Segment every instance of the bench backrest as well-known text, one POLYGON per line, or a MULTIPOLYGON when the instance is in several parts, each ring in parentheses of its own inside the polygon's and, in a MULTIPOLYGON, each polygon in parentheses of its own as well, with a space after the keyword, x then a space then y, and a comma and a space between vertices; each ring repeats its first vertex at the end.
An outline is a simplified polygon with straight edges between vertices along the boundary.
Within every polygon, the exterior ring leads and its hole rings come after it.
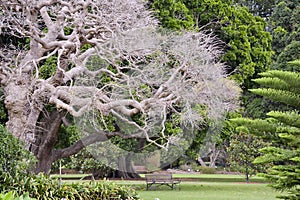
POLYGON ((146 174, 145 177, 147 182, 150 181, 150 182, 157 181, 157 182, 160 181, 165 181, 172 180, 172 174, 146 174))

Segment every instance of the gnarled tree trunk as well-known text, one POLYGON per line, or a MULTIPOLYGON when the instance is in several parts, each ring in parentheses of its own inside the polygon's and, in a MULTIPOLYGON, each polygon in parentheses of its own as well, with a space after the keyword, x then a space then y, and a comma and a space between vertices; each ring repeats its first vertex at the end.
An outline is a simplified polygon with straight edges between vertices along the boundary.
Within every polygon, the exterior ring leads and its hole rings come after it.
POLYGON ((55 154, 55 149, 54 147, 58 139, 58 137, 59 129, 62 123, 62 119, 66 113, 65 111, 59 111, 55 109, 48 114, 50 115, 44 115, 40 122, 41 124, 37 131, 36 137, 35 144, 32 144, 37 148, 32 152, 34 152, 38 160, 36 171, 37 172, 49 172, 51 168, 52 163, 60 158, 59 154, 55 154))
POLYGON ((133 164, 131 159, 131 155, 129 153, 126 157, 122 157, 124 156, 118 158, 118 164, 117 177, 126 179, 137 178, 141 178, 139 174, 137 173, 133 167, 133 164))

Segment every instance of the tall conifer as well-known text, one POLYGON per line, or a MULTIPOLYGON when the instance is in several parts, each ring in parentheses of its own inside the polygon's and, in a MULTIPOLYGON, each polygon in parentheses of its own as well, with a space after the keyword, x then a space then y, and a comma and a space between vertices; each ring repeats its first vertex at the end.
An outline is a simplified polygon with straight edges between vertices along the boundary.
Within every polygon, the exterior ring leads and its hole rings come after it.
MULTIPOLYGON (((273 166, 263 176, 271 182, 271 186, 277 190, 284 192, 285 195, 279 196, 280 199, 300 200, 300 116, 299 112, 300 108, 300 73, 274 70, 262 73, 261 74, 262 78, 253 80, 263 87, 256 89, 252 89, 251 91, 256 94, 267 97, 274 101, 282 102, 292 107, 290 111, 283 112, 279 111, 272 111, 267 114, 268 118, 263 120, 261 119, 248 119, 242 118, 233 120, 236 122, 248 128, 249 132, 254 133, 272 142, 272 146, 265 147, 261 150, 264 155, 256 159, 254 162, 258 164, 271 163, 273 166)), ((294 62, 294 64, 299 64, 299 62, 294 62)))

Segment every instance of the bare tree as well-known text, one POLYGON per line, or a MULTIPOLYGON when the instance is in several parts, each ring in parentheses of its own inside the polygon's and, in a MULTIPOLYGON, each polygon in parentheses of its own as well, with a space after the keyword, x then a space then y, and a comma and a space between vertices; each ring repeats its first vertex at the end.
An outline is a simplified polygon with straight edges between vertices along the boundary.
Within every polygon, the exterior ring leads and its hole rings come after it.
MULTIPOLYGON (((136 0, 39 0, 0 0, 0 25, 1 35, 29 40, 29 44, 21 47, 16 45, 2 44, 0 54, 0 78, 5 97, 5 104, 10 118, 6 125, 13 135, 25 141, 26 147, 36 155, 38 162, 36 171, 48 172, 53 161, 75 154, 87 145, 97 142, 105 141, 116 135, 125 138, 136 138, 141 137, 163 148, 168 148, 168 144, 176 142, 176 138, 166 136, 164 132, 167 113, 174 112, 180 113, 182 123, 195 127, 204 119, 196 105, 205 105, 210 117, 216 117, 234 104, 238 93, 237 87, 224 76, 224 64, 217 62, 218 57, 221 52, 217 40, 208 34, 191 32, 172 34, 158 30, 156 21, 143 3, 136 0), (59 128, 68 114, 80 119, 80 123, 92 113, 97 113, 101 116, 112 115, 132 127, 130 134, 122 129, 115 132, 110 132, 96 128, 84 137, 79 141, 66 149, 55 149, 59 128), (46 77, 42 76, 41 68, 49 58, 55 59, 55 65, 52 69, 53 73, 46 77), (152 140, 152 133, 166 140, 165 144, 159 144, 152 140), (129 118, 140 113, 144 123, 137 123, 129 118), (102 77, 108 77, 110 81, 105 83, 102 77), (155 127, 160 127, 159 132, 155 127)), ((92 118, 87 118, 90 123, 92 118)))

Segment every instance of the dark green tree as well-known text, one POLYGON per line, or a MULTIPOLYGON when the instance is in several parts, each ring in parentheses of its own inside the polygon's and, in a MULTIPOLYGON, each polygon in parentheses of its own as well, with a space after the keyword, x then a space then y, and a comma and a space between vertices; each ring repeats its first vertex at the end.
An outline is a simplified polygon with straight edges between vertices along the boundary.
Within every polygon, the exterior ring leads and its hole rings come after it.
POLYGON ((193 15, 196 25, 200 28, 210 30, 224 42, 225 46, 225 50, 223 58, 223 61, 227 63, 228 67, 227 72, 232 75, 234 79, 241 83, 247 82, 247 79, 253 78, 257 73, 262 72, 268 69, 270 65, 272 52, 271 41, 271 37, 269 33, 265 31, 266 25, 265 21, 261 17, 255 16, 249 12, 247 8, 238 6, 235 5, 233 1, 229 0, 225 1, 218 0, 208 1, 193 1, 183 0, 184 3, 193 15))
MULTIPOLYGON (((292 52, 287 53, 286 51, 290 51, 290 48, 285 48, 289 45, 294 41, 300 41, 300 36, 299 32, 300 28, 300 1, 282 0, 277 0, 272 13, 268 21, 268 30, 272 32, 273 40, 272 45, 275 52, 275 56, 276 62, 280 64, 283 61, 277 57, 282 53, 284 54, 288 54, 292 52)), ((286 61, 291 61, 299 58, 290 58, 291 60, 286 61)), ((284 64, 280 66, 284 71, 284 64)), ((282 59, 285 56, 281 56, 282 59)), ((277 64, 274 66, 277 67, 277 64)), ((294 56, 296 55, 291 55, 294 56)))
POLYGON ((246 7, 236 6, 233 1, 229 0, 225 1, 218 0, 208 1, 200 0, 196 1, 184 0, 177 1, 163 0, 155 0, 150 1, 151 5, 155 10, 163 26, 172 29, 184 28, 191 27, 191 16, 194 20, 194 26, 199 29, 206 30, 216 35, 224 42, 225 48, 225 53, 222 60, 227 63, 228 66, 227 73, 233 75, 234 79, 241 83, 251 78, 256 74, 264 71, 270 67, 272 53, 271 40, 271 36, 266 30, 266 22, 261 18, 250 13, 246 7), (183 7, 184 17, 179 18, 172 9, 179 5, 183 7))
POLYGON ((268 18, 271 14, 276 0, 267 0, 269 1, 263 0, 235 0, 233 1, 239 4, 239 5, 248 7, 249 11, 255 15, 256 15, 260 16, 264 18, 268 18))
POLYGON ((282 52, 278 55, 275 66, 274 67, 275 69, 300 72, 300 68, 299 65, 295 64, 295 62, 290 62, 294 60, 300 59, 300 53, 299 55, 300 49, 300 39, 299 41, 297 40, 293 41, 284 48, 282 52))
POLYGON ((235 122, 237 122, 241 125, 246 126, 251 133, 255 133, 263 138, 272 142, 272 145, 261 149, 263 155, 255 160, 255 163, 260 164, 270 163, 274 166, 269 169, 267 173, 263 174, 271 183, 271 186, 276 189, 287 193, 287 195, 283 195, 278 198, 295 200, 300 198, 300 188, 299 190, 300 180, 299 178, 300 174, 300 125, 300 116, 299 112, 300 104, 300 76, 299 72, 278 71, 274 70, 268 72, 262 73, 262 78, 253 80, 262 86, 262 88, 254 89, 250 90, 254 93, 270 98, 271 100, 281 102, 287 104, 291 107, 290 111, 283 112, 281 111, 272 111, 267 114, 268 118, 263 120, 259 119, 252 120, 250 119, 236 119, 235 122))
POLYGON ((181 1, 167 0, 155 0, 148 2, 150 3, 150 7, 154 8, 156 12, 156 14, 163 27, 174 30, 190 29, 194 27, 194 24, 193 17, 190 13, 188 9, 181 1))
MULTIPOLYGON (((273 57, 273 62, 272 69, 280 70, 293 71, 299 71, 299 65, 290 64, 289 62, 296 59, 300 59, 299 54, 300 47, 299 42, 299 13, 299 1, 281 0, 277 0, 273 2, 274 5, 272 9, 271 15, 264 19, 268 22, 267 29, 272 35, 272 48, 275 53, 273 57)), ((256 95, 245 90, 245 95, 243 95, 244 101, 243 99, 245 110, 245 116, 249 117, 260 118, 265 118, 267 113, 273 110, 282 110, 282 111, 290 109, 288 105, 277 102, 271 101, 267 98, 256 95)), ((270 1, 265 1, 266 5, 270 1)), ((254 88, 259 86, 253 86, 254 88)))
POLYGON ((258 150, 268 145, 267 143, 257 136, 247 133, 243 132, 239 132, 241 133, 231 135, 231 138, 229 147, 227 148, 229 156, 228 160, 231 167, 232 168, 240 172, 245 174, 246 183, 247 182, 248 182, 250 177, 257 174, 258 172, 262 172, 266 169, 266 165, 262 165, 254 164, 253 162, 257 157, 262 156, 262 153, 258 150))

